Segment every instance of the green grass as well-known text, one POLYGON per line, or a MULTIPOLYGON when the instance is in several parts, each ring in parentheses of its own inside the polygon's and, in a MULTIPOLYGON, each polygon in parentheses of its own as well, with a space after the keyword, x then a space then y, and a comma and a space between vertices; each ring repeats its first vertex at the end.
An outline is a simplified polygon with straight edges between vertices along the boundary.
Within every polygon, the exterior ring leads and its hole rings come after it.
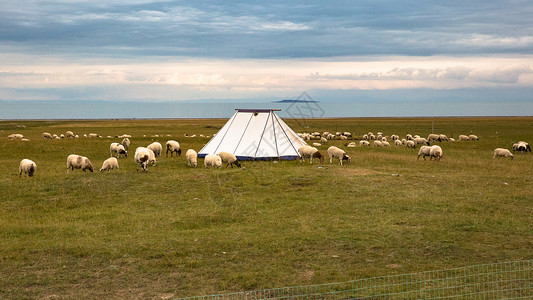
POLYGON ((227 120, 116 120, 92 121, 0 121, 0 243, 0 298, 159 298, 163 295, 188 296, 288 286, 337 282, 376 276, 442 269, 476 264, 533 258, 533 203, 533 154, 515 155, 515 160, 491 159, 495 147, 511 148, 512 143, 520 140, 533 141, 533 118, 408 118, 370 119, 317 119, 301 122, 286 120, 296 131, 350 131, 357 137, 369 131, 403 135, 407 133, 428 136, 434 121, 435 132, 454 135, 475 133, 481 138, 476 142, 441 143, 445 156, 439 163, 415 159, 418 151, 393 146, 389 148, 345 148, 343 140, 329 143, 344 148, 353 159, 350 165, 312 165, 295 162, 244 162, 245 170, 237 168, 217 170, 187 167, 185 157, 162 158, 145 174, 136 172, 132 150, 158 139, 163 145, 167 139, 177 139, 184 149, 201 149, 207 138, 184 138, 184 133, 209 135, 217 131, 227 120), (65 133, 69 129, 80 135, 93 132, 103 135, 133 134, 130 157, 119 159, 120 171, 107 173, 66 172, 66 157, 73 153, 88 156, 97 170, 109 155, 109 144, 119 139, 42 140, 42 132, 65 133), (18 177, 18 164, 22 158, 30 158, 39 165, 34 178, 18 177), (24 134, 31 142, 9 141, 7 136, 15 132, 24 134))

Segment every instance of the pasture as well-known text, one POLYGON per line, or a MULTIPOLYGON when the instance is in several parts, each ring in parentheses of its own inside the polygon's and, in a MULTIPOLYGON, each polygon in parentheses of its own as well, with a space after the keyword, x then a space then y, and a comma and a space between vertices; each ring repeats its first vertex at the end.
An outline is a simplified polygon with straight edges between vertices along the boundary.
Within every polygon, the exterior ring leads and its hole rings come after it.
POLYGON ((509 148, 520 139, 533 143, 533 117, 492 118, 395 118, 284 120, 297 132, 350 131, 356 139, 369 131, 404 136, 408 133, 426 136, 433 130, 456 138, 460 134, 477 134, 480 141, 438 143, 445 151, 441 162, 417 160, 417 150, 394 146, 387 148, 345 148, 346 141, 334 140, 318 149, 325 154, 328 146, 335 145, 346 150, 353 162, 343 165, 324 163, 302 164, 297 161, 269 161, 243 162, 244 168, 204 169, 201 158, 196 169, 188 168, 184 153, 189 147, 199 151, 209 138, 185 138, 184 134, 213 135, 227 120, 122 120, 0 121, 0 298, 87 299, 159 299, 278 287, 336 282, 378 276, 533 258, 533 154, 516 154, 513 160, 491 158, 496 147, 509 148), (184 151, 180 157, 160 157, 155 167, 149 166, 148 173, 137 172, 133 157, 134 149, 158 140, 163 146, 168 139, 176 139, 184 151), (104 160, 109 157, 109 144, 122 140, 105 136, 132 135, 128 158, 119 158, 120 171, 98 172, 104 160), (76 171, 66 174, 66 157, 73 153, 89 157, 95 167, 95 173, 76 171), (18 176, 19 161, 27 157, 38 163, 35 177, 18 176), (68 130, 80 135, 79 139, 43 140, 42 132, 64 133, 68 130), (30 142, 6 139, 10 133, 22 133, 30 142), (98 133, 105 138, 83 138, 90 132, 98 133))

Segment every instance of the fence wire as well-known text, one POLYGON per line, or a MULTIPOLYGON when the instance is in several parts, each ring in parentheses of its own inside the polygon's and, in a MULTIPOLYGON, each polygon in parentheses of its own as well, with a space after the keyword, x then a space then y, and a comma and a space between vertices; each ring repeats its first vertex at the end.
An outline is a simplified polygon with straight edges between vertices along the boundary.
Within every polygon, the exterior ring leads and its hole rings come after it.
POLYGON ((356 280, 347 282, 268 289, 234 293, 183 298, 187 300, 222 300, 291 299, 384 299, 533 299, 533 260, 486 264, 444 270, 431 271, 407 274, 377 277, 356 280))

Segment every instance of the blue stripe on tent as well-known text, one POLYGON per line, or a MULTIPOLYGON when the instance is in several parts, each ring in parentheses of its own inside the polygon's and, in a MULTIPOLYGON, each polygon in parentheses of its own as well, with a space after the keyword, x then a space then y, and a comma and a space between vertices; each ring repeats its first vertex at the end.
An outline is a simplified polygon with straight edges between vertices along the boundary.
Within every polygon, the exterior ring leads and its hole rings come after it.
MULTIPOLYGON (((301 158, 298 156, 291 156, 271 157, 262 157, 256 158, 249 156, 236 156, 238 160, 242 161, 259 160, 263 161, 264 160, 274 160, 278 159, 283 160, 295 160, 301 158)), ((204 157, 208 154, 198 154, 198 158, 206 158, 204 157)))

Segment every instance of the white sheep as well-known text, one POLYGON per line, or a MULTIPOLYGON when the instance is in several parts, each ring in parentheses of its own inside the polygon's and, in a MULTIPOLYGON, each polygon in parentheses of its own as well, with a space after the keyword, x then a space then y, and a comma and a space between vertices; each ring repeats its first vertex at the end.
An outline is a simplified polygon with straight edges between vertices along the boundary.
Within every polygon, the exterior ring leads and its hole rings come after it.
POLYGON ((351 162, 351 158, 348 155, 347 156, 345 151, 337 147, 333 146, 330 146, 327 151, 330 159, 330 163, 334 162, 333 161, 333 158, 337 158, 339 161, 340 165, 343 165, 342 161, 345 160, 349 162, 351 162))
POLYGON ((346 147, 351 147, 349 148, 356 147, 356 143, 354 142, 350 142, 349 144, 345 144, 346 147))
POLYGON ((214 168, 221 168, 222 164, 222 161, 221 157, 215 154, 209 154, 205 156, 204 161, 205 168, 213 167, 214 168))
POLYGON ((379 140, 374 140, 373 142, 373 146, 376 147, 381 147, 383 146, 383 142, 379 140))
POLYGON ((430 151, 431 147, 429 146, 421 146, 418 153, 417 159, 419 159, 420 156, 423 156, 424 160, 426 160, 425 156, 430 156, 430 151))
POLYGON ((241 167, 241 165, 237 158, 234 154, 227 152, 221 151, 223 152, 219 152, 218 155, 221 158, 222 162, 222 163, 226 163, 226 169, 230 164, 233 169, 233 164, 234 164, 238 167, 241 167))
POLYGON ((523 153, 528 151, 531 152, 531 148, 529 144, 527 142, 523 141, 519 141, 518 143, 514 144, 513 145, 513 152, 518 151, 520 151, 520 153, 523 153))
POLYGON ((122 153, 126 158, 127 156, 127 152, 122 144, 120 144, 116 142, 110 144, 110 154, 111 156, 115 156, 115 154, 118 159, 122 153))
POLYGON ((25 137, 21 134, 14 133, 16 134, 10 134, 8 137, 8 139, 12 139, 10 140, 17 139, 22 139, 25 137))
POLYGON ((449 141, 448 137, 447 136, 443 134, 439 134, 439 139, 441 142, 444 141, 449 141))
POLYGON ((420 144, 429 145, 429 141, 425 138, 418 137, 414 137, 413 140, 413 141, 415 144, 416 145, 420 144))
POLYGON ((50 133, 46 132, 45 131, 42 135, 44 139, 52 139, 53 137, 50 133))
POLYGON ((317 142, 311 144, 313 145, 311 146, 318 147, 322 146, 322 144, 320 143, 315 143, 317 142))
POLYGON ((104 161, 100 170, 100 172, 105 171, 109 171, 113 169, 119 170, 119 167, 117 158, 113 157, 110 157, 104 161))
POLYGON ((100 137, 98 134, 94 133, 89 133, 87 137, 90 138, 96 138, 100 137))
POLYGON ((416 148, 416 146, 413 140, 407 140, 405 144, 406 147, 409 148, 414 148, 412 149, 416 148))
POLYGON ((69 170, 69 169, 73 171, 75 169, 82 169, 85 173, 86 169, 93 173, 94 169, 92 165, 92 164, 88 158, 86 157, 74 154, 72 154, 67 157, 67 174, 69 170))
POLYGON ((135 152, 134 159, 135 162, 137 167, 137 172, 139 168, 139 166, 141 166, 142 172, 147 172, 147 166, 151 155, 150 150, 144 147, 138 147, 135 152))
POLYGON ((22 159, 19 165, 19 178, 24 171, 25 176, 26 174, 30 177, 32 177, 37 167, 35 163, 31 160, 27 159, 22 159))
POLYGON ((360 146, 370 146, 370 143, 366 140, 361 140, 359 143, 360 146))
POLYGON ((364 134, 362 137, 363 140, 368 140, 369 138, 368 134, 364 134))
POLYGON ((180 149, 180 145, 177 141, 173 140, 170 140, 166 142, 166 157, 168 157, 169 150, 172 158, 173 153, 175 152, 179 157, 181 154, 182 150, 180 149))
POLYGON ((124 146, 125 150, 128 150, 131 143, 130 139, 128 137, 124 137, 121 143, 124 146))
POLYGON ((326 144, 328 141, 329 140, 325 137, 323 135, 320 139, 321 143, 322 143, 326 144))
POLYGON ((153 151, 155 155, 155 157, 157 157, 161 156, 162 149, 162 145, 158 142, 154 142, 152 143, 145 148, 147 148, 153 151))
POLYGON ((73 132, 71 131, 67 131, 66 134, 66 138, 74 138, 75 136, 73 132))
POLYGON ((430 153, 429 151, 430 159, 435 158, 436 161, 439 161, 442 157, 443 152, 441 147, 437 145, 434 145, 430 147, 430 153))
POLYGON ((385 147, 390 147, 391 146, 389 142, 387 141, 382 141, 382 146, 385 147))
POLYGON ((458 141, 468 141, 469 139, 469 137, 465 135, 459 135, 458 137, 458 141))
POLYGON ((451 142, 455 142, 456 140, 453 138, 452 138, 447 139, 451 142))
POLYGON ((313 157, 314 158, 316 158, 320 160, 320 162, 323 162, 324 158, 324 157, 315 147, 307 146, 303 146, 298 149, 298 152, 301 158, 301 162, 305 162, 305 158, 309 158, 310 160, 310 164, 312 164, 313 157))
POLYGON ((186 153, 186 157, 188 164, 188 166, 196 168, 197 166, 197 153, 196 151, 192 149, 188 149, 186 153))
POLYGON ((406 140, 413 140, 413 136, 410 134, 406 134, 406 140))
POLYGON ((510 157, 512 159, 514 158, 513 154, 507 149, 501 148, 496 148, 494 151, 493 158, 500 157, 510 157))
POLYGON ((472 134, 468 136, 469 140, 479 140, 479 137, 475 135, 472 134))
POLYGON ((398 139, 394 140, 395 145, 397 146, 401 146, 402 145, 402 141, 398 139))

